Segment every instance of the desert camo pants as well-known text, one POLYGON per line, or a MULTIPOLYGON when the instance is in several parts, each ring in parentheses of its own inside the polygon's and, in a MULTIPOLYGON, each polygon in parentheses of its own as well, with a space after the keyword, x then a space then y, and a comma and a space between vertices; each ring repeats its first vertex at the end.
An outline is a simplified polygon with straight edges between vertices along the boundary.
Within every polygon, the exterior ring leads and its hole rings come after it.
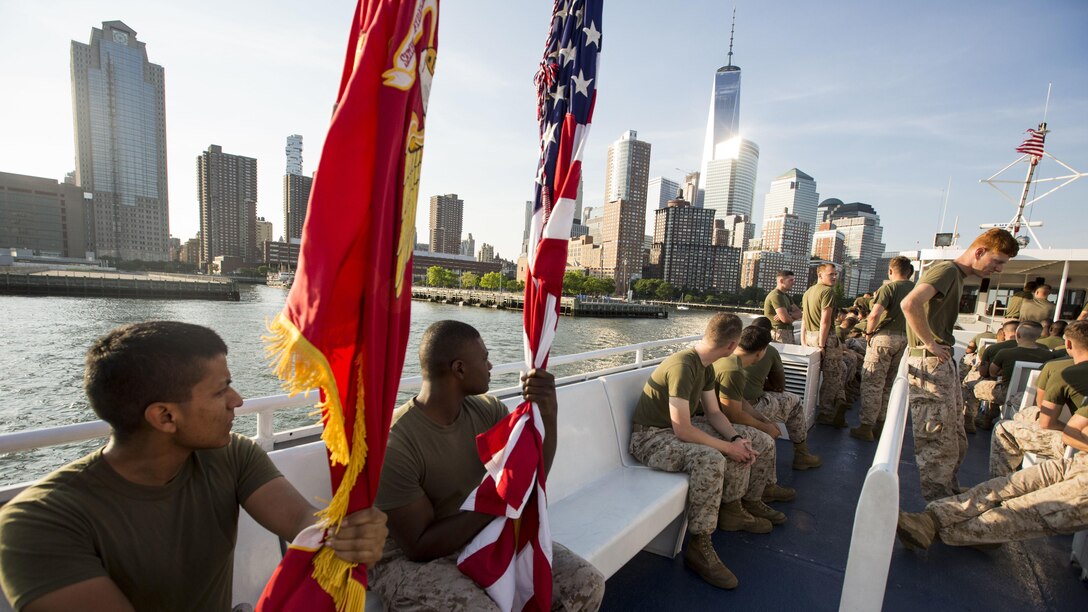
POLYGON ((989 462, 991 477, 1006 476, 1014 472, 1022 463, 1025 453, 1030 452, 1038 456, 1040 460, 1061 458, 1064 453, 1061 431, 1040 428, 1036 420, 1040 410, 1033 406, 1016 413, 1013 419, 1000 421, 994 427, 992 436, 989 462))
POLYGON ((915 454, 923 498, 930 501, 955 494, 959 491, 957 473, 966 453, 967 442, 961 409, 962 403, 960 383, 953 360, 940 363, 936 357, 908 356, 909 380, 909 406, 915 445, 915 454))
MULTIPOLYGON (((774 440, 767 434, 750 426, 734 425, 737 432, 750 441, 753 448, 759 455, 751 467, 729 459, 719 451, 703 444, 682 442, 671 429, 634 425, 629 450, 634 457, 648 467, 669 472, 683 472, 689 474, 688 499, 687 507, 689 532, 696 535, 709 535, 716 529, 720 505, 743 498, 752 501, 761 500, 765 486, 776 482, 774 440)), ((719 439, 721 435, 701 416, 692 418, 692 424, 704 432, 719 439)))
MULTIPOLYGON (((411 562, 394 543, 389 543, 385 550, 381 561, 369 571, 370 586, 381 598, 386 610, 429 611, 496 611, 501 610, 484 590, 456 567, 459 552, 424 563, 411 562)), ((552 610, 581 611, 596 611, 600 607, 605 589, 605 578, 593 565, 573 553, 559 543, 553 542, 553 587, 552 610)))
POLYGON ((980 401, 989 401, 991 408, 998 408, 1004 403, 1006 392, 1005 383, 992 379, 979 379, 973 382, 964 384, 964 388, 967 392, 964 396, 964 403, 966 407, 967 414, 977 415, 980 401))
POLYGON ((772 339, 776 342, 784 344, 797 344, 793 327, 788 328, 772 328, 771 333, 772 339))
POLYGON ((752 405, 755 410, 773 422, 785 424, 791 442, 796 443, 806 442, 807 437, 807 424, 804 412, 804 407, 800 397, 790 392, 781 392, 765 391, 763 395, 752 405))
MULTIPOLYGON (((826 345, 821 356, 821 368, 822 380, 817 405, 817 414, 829 417, 834 416, 837 402, 845 401, 844 386, 844 372, 842 350, 837 338, 832 332, 827 339, 826 345)), ((807 331, 805 338, 808 347, 819 347, 819 332, 807 331)))
POLYGON ((977 410, 978 406, 977 401, 968 401, 968 398, 974 398, 974 389, 978 382, 982 380, 980 373, 975 365, 969 365, 966 373, 961 369, 960 373, 962 377, 961 390, 961 395, 964 399, 963 413, 968 415, 973 419, 977 414, 977 410))
POLYGON ((900 361, 905 352, 907 340, 905 335, 886 333, 881 333, 872 337, 864 359, 862 373, 860 423, 871 426, 876 422, 885 420, 888 402, 893 383, 898 372, 900 361))
POLYGON ((847 404, 852 407, 859 397, 861 392, 860 381, 860 372, 859 365, 863 358, 860 354, 847 346, 842 346, 843 361, 844 365, 843 384, 843 390, 844 398, 847 404))
POLYGON ((1046 536, 1072 533, 1088 527, 1088 454, 1079 453, 1072 458, 1044 461, 1030 468, 984 482, 959 495, 931 501, 925 508, 937 518, 940 538, 944 543, 957 546, 1014 541, 1046 536))

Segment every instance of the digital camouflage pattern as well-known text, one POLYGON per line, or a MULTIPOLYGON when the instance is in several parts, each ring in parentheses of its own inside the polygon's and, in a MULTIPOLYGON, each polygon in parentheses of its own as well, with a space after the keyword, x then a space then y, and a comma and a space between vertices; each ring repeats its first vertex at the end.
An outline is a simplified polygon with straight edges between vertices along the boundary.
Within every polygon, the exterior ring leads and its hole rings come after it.
POLYGON ((772 340, 784 344, 799 344, 797 343, 793 327, 792 326, 788 328, 773 328, 771 331, 772 340))
MULTIPOLYGON (((834 333, 829 333, 821 358, 821 366, 822 380, 817 405, 817 415, 824 415, 829 418, 834 416, 837 402, 845 401, 844 384, 844 370, 842 350, 834 333)), ((808 346, 819 347, 819 331, 814 331, 805 332, 805 340, 808 346)))
MULTIPOLYGON (((1022 463, 1025 453, 1030 452, 1038 456, 1040 460, 1062 458, 1064 451, 1061 431, 1041 428, 1036 421, 1022 418, 1001 421, 995 425, 992 436, 989 463, 991 477, 1006 476, 1014 472, 1022 463)), ((1019 417, 1023 412, 1038 414, 1038 410, 1032 407, 1015 415, 1019 417)))
MULTIPOLYGON (((697 443, 686 443, 677 438, 671 429, 634 425, 629 450, 635 458, 648 467, 669 472, 683 472, 689 474, 688 497, 688 532, 697 535, 709 535, 716 529, 720 505, 743 498, 752 501, 761 500, 764 488, 769 484, 776 482, 774 444, 769 435, 754 428, 735 424, 736 431, 751 442, 753 449, 760 454, 751 467, 732 461, 716 449, 697 443)), ((692 424, 706 433, 720 439, 720 434, 709 424, 704 415, 692 418, 692 424)))
POLYGON ((915 446, 915 454, 923 497, 929 501, 956 494, 959 490, 957 475, 958 469, 966 453, 967 441, 963 423, 961 387, 954 363, 950 360, 940 364, 936 357, 908 355, 910 410, 915 446))
POLYGON ((806 442, 807 436, 807 424, 805 419, 804 408, 800 396, 790 392, 777 392, 767 391, 753 404, 753 408, 765 417, 776 423, 780 422, 785 424, 791 442, 796 443, 806 442))
POLYGON ((906 336, 901 334, 882 333, 872 337, 862 365, 860 423, 871 426, 876 422, 885 420, 889 397, 898 369, 900 361, 906 349, 906 336))

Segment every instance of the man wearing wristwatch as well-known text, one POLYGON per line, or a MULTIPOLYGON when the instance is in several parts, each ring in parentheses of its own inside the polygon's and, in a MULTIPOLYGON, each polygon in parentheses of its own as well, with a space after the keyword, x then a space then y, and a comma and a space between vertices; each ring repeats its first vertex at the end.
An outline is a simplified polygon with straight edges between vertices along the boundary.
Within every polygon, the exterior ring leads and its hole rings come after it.
POLYGON ((866 338, 868 346, 862 368, 860 426, 851 430, 851 436, 872 442, 882 429, 892 385, 898 371, 898 366, 906 348, 906 325, 900 304, 914 288, 914 283, 910 280, 915 269, 907 257, 897 256, 890 261, 888 271, 889 282, 878 289, 873 298, 871 311, 866 321, 866 338))
POLYGON ((644 387, 633 418, 630 452, 639 461, 652 468, 669 472, 684 472, 690 475, 687 505, 689 539, 684 554, 685 565, 713 586, 729 590, 738 586, 737 578, 721 561, 713 547, 711 535, 715 529, 768 534, 772 529, 771 520, 751 513, 781 515, 762 502, 765 489, 774 476, 773 442, 769 436, 751 428, 756 435, 746 439, 740 431, 746 426, 735 427, 721 409, 717 395, 713 363, 732 354, 739 344, 742 324, 737 315, 720 313, 711 318, 701 340, 692 348, 677 352, 659 364, 644 387))
POLYGON ((817 404, 817 423, 846 428, 845 413, 847 409, 843 387, 844 369, 842 351, 837 336, 833 331, 837 303, 833 287, 839 275, 835 264, 826 263, 817 267, 818 281, 805 292, 802 299, 803 316, 802 345, 818 348, 822 351, 821 362, 822 381, 817 404))
POLYGON ((1012 233, 995 227, 982 234, 955 260, 937 262, 926 268, 916 286, 900 304, 908 325, 908 353, 910 408, 915 446, 915 454, 923 497, 929 501, 959 493, 957 473, 966 451, 967 443, 963 420, 961 388, 950 348, 955 344, 954 331, 964 279, 968 276, 987 277, 1002 270, 1005 263, 1018 254, 1019 247, 1012 233))

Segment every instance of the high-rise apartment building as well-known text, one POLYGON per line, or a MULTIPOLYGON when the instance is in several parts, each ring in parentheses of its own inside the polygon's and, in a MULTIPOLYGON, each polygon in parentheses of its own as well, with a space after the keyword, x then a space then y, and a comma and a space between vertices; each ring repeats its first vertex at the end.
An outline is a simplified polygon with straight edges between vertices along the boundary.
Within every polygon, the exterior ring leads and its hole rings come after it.
MULTIPOLYGON (((807 258, 802 268, 796 270, 795 266, 798 262, 792 261, 784 254, 776 251, 756 250, 750 250, 743 253, 741 270, 740 287, 746 287, 755 286, 768 291, 776 286, 776 274, 782 270, 790 270, 804 279, 808 266, 807 258)), ((798 295, 802 294, 805 288, 801 283, 797 283, 793 291, 798 295)))
POLYGON ((821 221, 831 223, 844 237, 844 252, 843 270, 841 276, 845 295, 850 296, 858 295, 879 288, 884 279, 884 271, 881 267, 880 260, 886 248, 882 240, 883 231, 879 216, 871 205, 859 202, 845 203, 835 198, 825 200, 820 205, 821 221))
POLYGON ((636 130, 629 130, 609 147, 606 166, 604 214, 601 223, 601 242, 604 275, 614 278, 618 293, 626 293, 633 277, 641 276, 644 260, 643 242, 646 220, 647 193, 651 147, 650 143, 638 140, 636 130))
POLYGON ((76 165, 75 181, 84 191, 94 194, 94 249, 98 255, 130 260, 165 261, 169 258, 169 231, 164 67, 149 62, 144 42, 137 40, 135 31, 120 21, 106 21, 100 28, 93 28, 89 44, 71 41, 71 72, 75 135, 76 165))
POLYGON ((200 265, 206 268, 218 257, 237 257, 246 262, 258 262, 262 257, 257 240, 257 159, 225 153, 219 145, 211 145, 197 158, 198 192, 200 201, 201 261, 200 265))
POLYGON ((35 255, 55 257, 85 258, 88 250, 88 234, 86 221, 92 220, 93 205, 82 189, 75 185, 46 178, 0 172, 0 249, 14 248, 31 250, 35 255))
POLYGON ((302 155, 303 147, 301 135, 289 135, 285 149, 286 163, 286 172, 284 176, 284 191, 283 196, 284 218, 283 239, 288 242, 292 239, 300 239, 306 216, 309 198, 313 182, 312 176, 303 176, 303 160, 302 155))
POLYGON ((793 213, 803 222, 815 227, 817 223, 817 210, 819 202, 819 195, 816 191, 816 182, 812 177, 794 167, 772 181, 770 188, 765 197, 763 216, 764 225, 768 220, 785 213, 793 213))
POLYGON ((436 253, 459 254, 460 250, 464 203, 456 194, 444 194, 430 197, 430 252, 436 253))
POLYGON ((683 199, 694 204, 698 201, 699 196, 700 172, 687 172, 681 185, 683 199))
POLYGON ((811 243, 814 226, 802 220, 798 215, 790 213, 783 213, 766 220, 764 224, 761 239, 761 246, 763 250, 781 252, 787 255, 801 257, 807 260, 811 252, 811 243))
POLYGON ((681 184, 665 177, 655 177, 648 180, 647 197, 647 208, 652 216, 654 210, 658 210, 667 208, 670 201, 676 199, 681 190, 681 184))
POLYGON ((477 256, 476 261, 488 263, 496 261, 496 254, 493 245, 486 243, 482 243, 477 256))
POLYGON ((838 231, 831 222, 820 223, 813 236, 812 257, 821 260, 841 265, 844 261, 845 249, 845 238, 842 232, 838 231))
POLYGON ((469 232, 467 239, 461 241, 459 255, 470 257, 475 257, 475 241, 472 234, 469 232))
POLYGON ((673 198, 666 208, 655 212, 654 232, 649 250, 649 262, 646 268, 649 277, 662 279, 676 287, 701 291, 712 290, 723 292, 736 292, 738 283, 739 250, 726 246, 715 246, 712 241, 715 228, 714 211, 692 207, 688 201, 673 198))
POLYGON ((264 217, 258 217, 256 222, 257 240, 257 249, 262 251, 264 242, 274 240, 273 229, 273 225, 271 221, 267 221, 264 217))

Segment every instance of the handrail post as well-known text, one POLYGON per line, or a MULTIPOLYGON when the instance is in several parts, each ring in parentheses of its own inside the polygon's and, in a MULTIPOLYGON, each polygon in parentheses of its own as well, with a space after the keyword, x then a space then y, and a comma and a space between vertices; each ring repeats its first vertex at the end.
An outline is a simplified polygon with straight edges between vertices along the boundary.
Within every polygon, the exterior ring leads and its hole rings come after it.
POLYGON ((263 450, 268 451, 273 450, 274 444, 274 413, 270 411, 262 411, 257 413, 257 429, 255 441, 263 450))
POLYGON ((643 363, 644 359, 644 348, 640 345, 635 352, 635 366, 641 367, 643 363))

